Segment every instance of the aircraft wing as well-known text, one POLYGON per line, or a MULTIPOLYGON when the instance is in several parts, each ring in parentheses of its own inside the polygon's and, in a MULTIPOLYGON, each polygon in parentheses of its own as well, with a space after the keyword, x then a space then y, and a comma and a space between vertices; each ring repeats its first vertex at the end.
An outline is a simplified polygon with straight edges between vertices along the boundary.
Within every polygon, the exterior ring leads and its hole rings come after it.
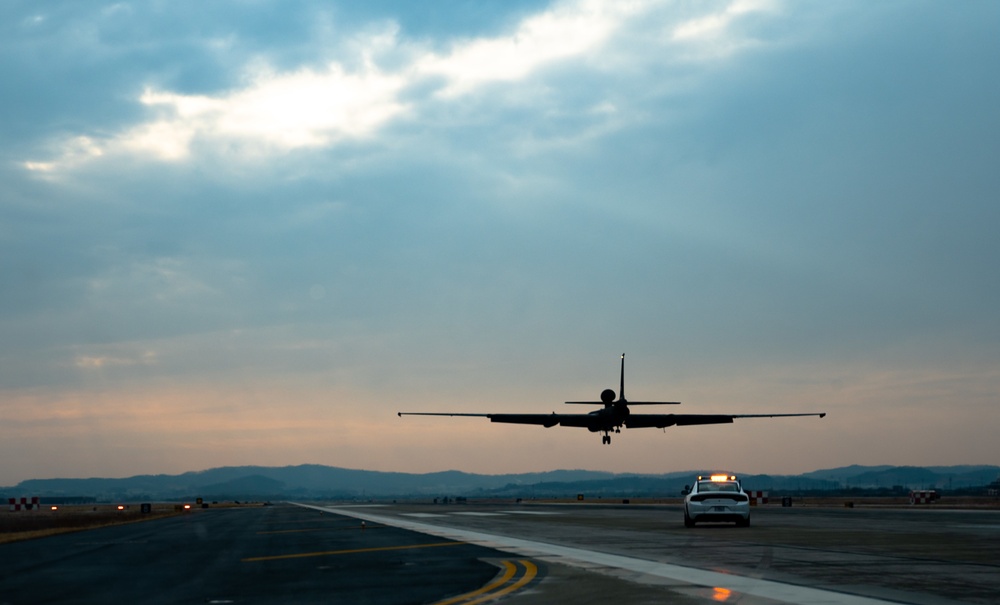
POLYGON ((475 417, 490 417, 492 414, 482 413, 444 413, 422 412, 398 412, 397 416, 410 415, 435 416, 452 416, 475 417))
MULTIPOLYGON (((628 406, 639 405, 680 405, 681 402, 671 401, 673 402, 655 401, 632 401, 630 400, 626 402, 628 406)), ((566 401, 565 404, 594 405, 601 406, 605 405, 605 402, 599 401, 566 401)))
POLYGON ((486 414, 492 422, 522 424, 540 425, 549 428, 561 424, 565 416, 553 413, 549 414, 486 414))
POLYGON ((758 418, 789 417, 812 416, 825 417, 826 413, 797 413, 795 414, 693 414, 632 414, 625 419, 624 424, 627 428, 666 428, 672 426, 683 426, 717 424, 731 423, 737 418, 758 418))
POLYGON ((594 416, 589 414, 517 414, 495 413, 438 413, 416 412, 397 412, 398 416, 409 415, 442 416, 483 417, 489 418, 491 422, 521 424, 540 425, 547 428, 555 426, 589 427, 595 420, 594 416))
MULTIPOLYGON (((421 412, 398 412, 399 416, 408 415, 439 416, 480 417, 488 418, 493 422, 518 424, 539 425, 547 428, 558 426, 587 428, 593 431, 606 430, 614 425, 609 425, 593 414, 521 414, 491 413, 443 413, 421 412)), ((626 417, 623 423, 626 428, 665 428, 673 426, 686 426, 733 423, 735 418, 760 418, 814 416, 824 417, 826 413, 799 413, 795 414, 632 414, 626 417)))

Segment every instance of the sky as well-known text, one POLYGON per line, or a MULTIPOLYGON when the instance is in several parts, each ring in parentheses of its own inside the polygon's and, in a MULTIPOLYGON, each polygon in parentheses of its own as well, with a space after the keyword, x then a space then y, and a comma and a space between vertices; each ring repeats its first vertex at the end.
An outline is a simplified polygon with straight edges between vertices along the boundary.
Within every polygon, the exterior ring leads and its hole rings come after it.
POLYGON ((783 475, 854 464, 1000 464, 1000 203, 1000 4, 994 2, 717 0, 439 2, 238 0, 111 3, 13 0, 0 6, 0 486, 38 478, 178 473, 221 466, 314 464, 415 473, 449 470, 496 474, 571 468, 647 474, 706 468, 783 475), (593 400, 617 383, 621 353, 626 352, 626 397, 683 402, 663 412, 752 414, 826 412, 827 418, 742 419, 730 425, 623 430, 608 447, 585 429, 492 424, 483 418, 397 417, 396 412, 582 412, 564 400, 593 400))

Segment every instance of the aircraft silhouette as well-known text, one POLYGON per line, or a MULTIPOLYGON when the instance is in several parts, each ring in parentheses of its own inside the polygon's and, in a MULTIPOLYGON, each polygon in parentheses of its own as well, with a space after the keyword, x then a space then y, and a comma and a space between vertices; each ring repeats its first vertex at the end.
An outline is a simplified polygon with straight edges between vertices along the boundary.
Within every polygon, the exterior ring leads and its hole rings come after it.
POLYGON ((578 405, 602 405, 602 408, 585 414, 526 414, 482 413, 397 412, 399 415, 483 417, 489 418, 491 422, 540 425, 549 428, 554 426, 579 427, 586 428, 591 432, 603 432, 602 444, 611 444, 611 432, 620 433, 623 426, 627 428, 666 428, 672 426, 683 426, 732 423, 737 418, 763 418, 813 416, 825 417, 826 413, 762 414, 632 414, 628 406, 645 405, 679 405, 680 402, 640 401, 627 401, 624 394, 624 352, 621 357, 621 373, 620 388, 617 401, 613 389, 605 389, 600 396, 601 401, 569 401, 564 403, 578 405))

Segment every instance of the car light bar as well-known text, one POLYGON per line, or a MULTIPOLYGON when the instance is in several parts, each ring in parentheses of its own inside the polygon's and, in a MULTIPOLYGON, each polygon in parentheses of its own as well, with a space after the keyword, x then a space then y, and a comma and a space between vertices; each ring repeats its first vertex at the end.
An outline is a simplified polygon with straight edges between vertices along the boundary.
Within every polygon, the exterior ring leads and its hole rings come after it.
MULTIPOLYGON (((709 477, 711 481, 715 482, 736 481, 737 477, 734 475, 714 474, 709 477)), ((703 476, 698 476, 699 481, 707 479, 703 476)))

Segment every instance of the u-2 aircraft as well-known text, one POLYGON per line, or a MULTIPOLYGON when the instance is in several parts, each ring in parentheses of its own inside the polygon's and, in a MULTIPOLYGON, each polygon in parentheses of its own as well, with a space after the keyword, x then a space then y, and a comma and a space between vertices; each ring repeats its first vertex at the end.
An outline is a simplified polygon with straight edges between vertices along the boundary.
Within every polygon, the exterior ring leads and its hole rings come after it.
POLYGON ((584 414, 523 414, 487 413, 398 412, 398 416, 408 415, 482 417, 489 418, 491 422, 540 425, 549 428, 554 426, 579 427, 586 428, 591 432, 603 432, 602 444, 611 444, 611 432, 620 433, 623 426, 627 428, 666 428, 672 426, 683 426, 732 423, 737 418, 762 418, 816 416, 823 418, 827 413, 759 414, 632 414, 628 406, 647 405, 679 405, 680 402, 648 401, 627 401, 624 392, 624 352, 621 357, 621 372, 620 387, 617 401, 613 389, 605 389, 600 396, 601 401, 568 401, 564 403, 575 405, 601 405, 603 408, 584 414))

